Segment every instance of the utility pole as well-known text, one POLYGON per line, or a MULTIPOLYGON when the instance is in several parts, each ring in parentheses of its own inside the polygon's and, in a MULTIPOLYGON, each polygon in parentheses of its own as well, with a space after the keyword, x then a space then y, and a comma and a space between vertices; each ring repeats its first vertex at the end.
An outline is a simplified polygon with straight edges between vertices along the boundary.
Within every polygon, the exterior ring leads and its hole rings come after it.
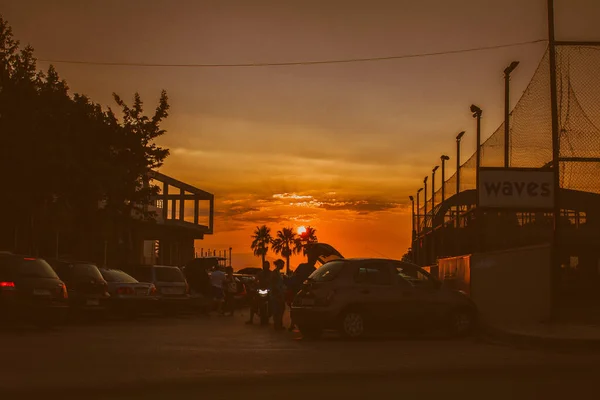
POLYGON ((553 218, 553 227, 551 263, 551 288, 552 292, 551 301, 551 307, 552 317, 556 316, 558 301, 558 288, 560 280, 561 265, 560 258, 560 236, 559 232, 561 205, 560 204, 560 144, 558 114, 558 98, 557 85, 556 62, 555 28, 554 19, 554 0, 548 0, 548 25, 549 47, 550 86, 551 100, 552 140, 552 163, 554 171, 553 178, 553 193, 554 197, 553 218))

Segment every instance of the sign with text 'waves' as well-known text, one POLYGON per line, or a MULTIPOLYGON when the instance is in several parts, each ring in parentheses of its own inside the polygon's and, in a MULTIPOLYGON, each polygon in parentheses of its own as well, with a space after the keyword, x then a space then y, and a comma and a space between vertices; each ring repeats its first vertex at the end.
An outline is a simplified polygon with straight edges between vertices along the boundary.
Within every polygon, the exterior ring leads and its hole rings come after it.
POLYGON ((554 198, 553 171, 549 169, 507 168, 481 168, 479 175, 479 207, 486 208, 505 208, 526 210, 531 209, 552 209, 554 198))

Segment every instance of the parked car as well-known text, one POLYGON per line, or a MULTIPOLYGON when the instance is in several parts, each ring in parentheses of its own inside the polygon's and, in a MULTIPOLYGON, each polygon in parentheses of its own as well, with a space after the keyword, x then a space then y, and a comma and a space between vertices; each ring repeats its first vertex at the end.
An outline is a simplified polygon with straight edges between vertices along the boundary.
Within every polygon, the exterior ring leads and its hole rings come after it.
POLYGON ((291 310, 291 317, 305 336, 318 337, 324 329, 336 329, 348 338, 358 338, 370 331, 401 331, 420 332, 424 330, 443 328, 455 335, 465 335, 474 328, 477 318, 476 307, 467 295, 460 291, 443 288, 439 282, 418 266, 398 260, 365 258, 349 259, 339 258, 328 262, 312 273, 294 299, 291 310))
POLYGON ((48 263, 42 259, 5 252, 0 252, 0 318, 5 321, 28 320, 45 325, 54 325, 63 321, 68 310, 68 295, 65 283, 60 279, 48 263))
POLYGON ((65 282, 69 296, 69 304, 73 311, 87 313, 91 312, 98 313, 104 313, 107 308, 107 301, 110 297, 108 290, 108 285, 106 281, 95 264, 90 262, 68 260, 62 259, 49 259, 48 262, 56 272, 61 279, 65 282))
POLYGON ((185 309, 191 306, 189 290, 189 286, 183 273, 178 267, 171 266, 151 265, 133 267, 131 275, 141 282, 152 283, 156 289, 156 294, 159 303, 158 306, 164 311, 170 312, 185 309))
POLYGON ((108 290, 110 297, 107 303, 110 311, 115 313, 131 317, 137 315, 142 312, 153 310, 156 306, 158 300, 156 287, 152 283, 140 282, 130 275, 121 270, 117 269, 100 268, 100 272, 108 285, 108 290))
POLYGON ((256 276, 261 270, 262 272, 262 268, 254 267, 246 267, 248 268, 244 268, 237 271, 236 274, 243 275, 247 275, 256 276))

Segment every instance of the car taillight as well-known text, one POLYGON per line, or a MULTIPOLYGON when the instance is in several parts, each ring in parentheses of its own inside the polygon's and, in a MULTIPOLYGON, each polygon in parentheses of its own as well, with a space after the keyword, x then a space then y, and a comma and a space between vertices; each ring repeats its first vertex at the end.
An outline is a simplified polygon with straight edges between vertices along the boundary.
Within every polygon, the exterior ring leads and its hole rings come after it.
POLYGON ((62 298, 64 299, 68 299, 68 293, 66 285, 63 283, 61 288, 62 294, 62 298))
POLYGON ((13 282, 0 282, 0 288, 9 288, 14 289, 15 287, 15 283, 13 282))
POLYGON ((133 288, 129 287, 121 287, 116 290, 117 295, 131 295, 135 293, 133 288))
POLYGON ((153 284, 150 288, 149 293, 149 295, 153 296, 157 294, 157 289, 153 284))

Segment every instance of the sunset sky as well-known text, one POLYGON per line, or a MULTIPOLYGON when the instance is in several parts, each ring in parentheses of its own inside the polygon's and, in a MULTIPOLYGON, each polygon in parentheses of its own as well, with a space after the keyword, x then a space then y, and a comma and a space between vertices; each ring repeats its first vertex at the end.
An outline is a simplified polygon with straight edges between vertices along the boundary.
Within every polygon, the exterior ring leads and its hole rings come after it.
MULTIPOLYGON (((313 225, 320 240, 332 244, 346 256, 400 257, 410 245, 410 195, 414 194, 444 152, 451 156, 448 176, 454 172, 455 135, 465 129, 464 161, 475 148, 474 122, 468 106, 475 102, 484 110, 483 139, 490 135, 503 119, 503 70, 513 59, 522 62, 512 78, 512 105, 519 99, 546 49, 546 42, 500 49, 418 58, 349 64, 239 68, 153 68, 64 64, 54 64, 73 92, 84 93, 103 105, 113 106, 112 91, 130 99, 137 90, 152 111, 163 88, 167 90, 172 108, 161 143, 172 151, 161 171, 216 195, 215 234, 196 244, 198 248, 233 248, 235 268, 258 263, 251 255, 250 236, 255 226, 266 224, 274 231, 286 226, 313 225)), ((31 43, 40 59, 173 64, 282 62, 373 57, 447 51, 546 39, 546 0, 398 0, 394 1, 232 0, 195 1, 159 0, 0 0, 0 11, 23 44, 31 43)), ((600 0, 556 0, 557 40, 600 40, 600 0)), ((49 63, 39 61, 39 67, 45 69, 49 63)))

